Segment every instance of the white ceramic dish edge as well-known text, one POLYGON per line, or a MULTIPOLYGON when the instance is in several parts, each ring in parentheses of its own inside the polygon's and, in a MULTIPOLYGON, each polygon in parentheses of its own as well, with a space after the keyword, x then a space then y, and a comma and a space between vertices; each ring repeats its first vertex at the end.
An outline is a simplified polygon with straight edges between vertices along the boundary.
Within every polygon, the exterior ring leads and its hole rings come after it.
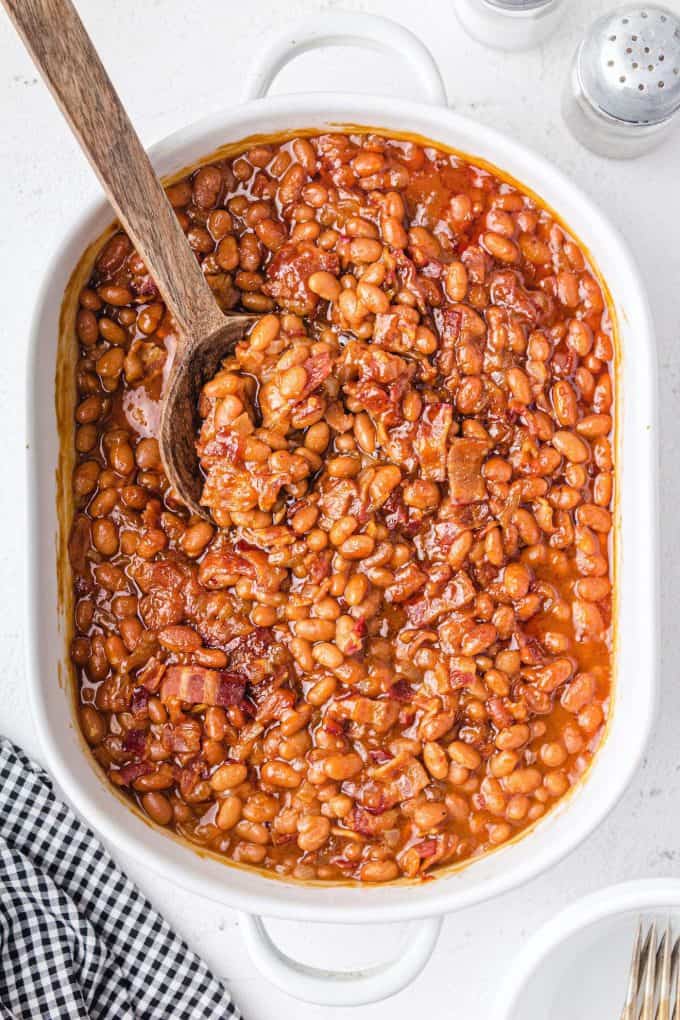
MULTIPOLYGON (((423 887, 325 889, 276 881, 202 857, 147 826, 112 795, 84 752, 72 720, 70 698, 54 681, 64 642, 55 610, 57 599, 54 537, 58 533, 53 489, 58 450, 54 416, 54 349, 59 308, 69 273, 86 247, 112 218, 103 201, 81 216, 55 258, 39 295, 29 354, 28 444, 29 534, 35 537, 29 551, 27 654, 32 710, 50 769, 80 812, 111 842, 183 886, 247 912, 302 920, 350 923, 428 919, 423 933, 394 966, 356 975, 358 991, 343 977, 309 975, 302 983, 289 974, 287 991, 336 1005, 382 998, 405 984, 400 975, 414 976, 425 962, 424 946, 433 949, 442 915, 514 888, 559 861, 600 823, 626 787, 642 755, 652 723, 656 692, 655 660, 656 642, 656 364, 651 318, 637 270, 620 236, 568 178, 517 142, 459 116, 444 107, 360 95, 316 93, 254 100, 184 128, 150 149, 159 173, 169 173, 203 158, 223 144, 254 134, 351 123, 420 134, 495 164, 524 183, 555 208, 586 245, 611 288, 618 317, 623 354, 618 391, 623 410, 619 424, 619 509, 622 527, 618 550, 619 617, 618 673, 613 724, 586 782, 526 839, 423 887)), ((382 49, 399 49, 419 72, 430 101, 444 102, 441 80, 426 49, 402 28, 380 18, 335 13, 301 20, 272 42, 250 78, 251 96, 265 90, 278 69, 299 50, 330 42, 359 42, 382 49)), ((246 924, 246 935, 273 981, 283 958, 267 947, 256 918, 246 924)))

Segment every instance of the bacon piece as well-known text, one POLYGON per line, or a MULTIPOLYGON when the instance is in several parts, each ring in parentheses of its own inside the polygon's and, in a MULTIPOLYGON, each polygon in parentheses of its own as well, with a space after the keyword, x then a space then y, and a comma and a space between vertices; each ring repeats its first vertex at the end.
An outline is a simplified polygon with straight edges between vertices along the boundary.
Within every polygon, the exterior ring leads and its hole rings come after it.
POLYGON ((417 796, 430 782, 430 777, 420 762, 412 757, 404 766, 400 774, 387 785, 388 795, 393 803, 410 799, 417 796))
POLYGON ((166 750, 179 754, 200 752, 202 728, 200 722, 196 719, 189 719, 175 724, 167 724, 164 728, 161 735, 161 741, 166 750))
POLYGON ((130 763, 121 768, 110 773, 111 780, 118 786, 126 786, 130 785, 136 780, 142 776, 148 774, 153 771, 152 765, 147 761, 130 763))
POLYGON ((394 683, 389 689, 387 693, 390 698, 400 702, 409 702, 413 696, 413 690, 405 679, 401 678, 394 683))
POLYGON ((138 671, 136 679, 150 693, 155 693, 160 686, 161 681, 168 665, 162 662, 154 656, 138 671))
MULTIPOLYGON (((274 720, 279 720, 295 706, 295 693, 289 688, 283 687, 269 689, 262 697, 258 699, 255 717, 259 723, 264 724, 274 720)), ((257 693, 257 686, 253 691, 257 693)))
POLYGON ((369 726, 380 733, 384 733, 394 725, 399 715, 399 706, 395 701, 372 699, 360 696, 352 696, 341 700, 334 703, 332 710, 333 715, 342 719, 346 718, 358 724, 369 726))
POLYGON ((312 274, 319 271, 327 271, 334 275, 339 275, 339 259, 336 253, 323 251, 310 242, 286 242, 276 253, 268 265, 266 271, 267 280, 262 289, 268 296, 273 297, 282 305, 293 310, 300 315, 310 314, 318 303, 318 297, 310 291, 307 282, 312 274))
POLYGON ((228 657, 228 667, 230 672, 244 677, 249 683, 258 685, 268 679, 275 677, 279 686, 287 678, 290 659, 288 650, 276 637, 274 631, 268 627, 258 627, 244 635, 237 636, 224 646, 224 650, 228 657))
POLYGON ((197 666, 169 666, 161 684, 161 700, 165 702, 174 697, 191 704, 202 704, 225 707, 240 705, 245 699, 246 679, 239 674, 213 670, 197 666))
POLYGON ((385 589, 385 598, 387 602, 398 603, 405 602, 417 591, 424 586, 427 581, 427 575, 412 562, 405 564, 396 572, 394 582, 385 589))
POLYGON ((384 764, 389 761, 394 757, 391 753, 380 748, 379 748, 369 750, 369 756, 374 763, 379 764, 384 764))
POLYGON ((398 424, 403 420, 401 401, 408 388, 415 369, 414 364, 377 347, 353 340, 345 347, 341 362, 342 370, 347 379, 342 386, 346 394, 384 425, 389 426, 398 424))
POLYGON ((459 690, 469 686, 474 682, 475 678, 474 674, 455 669, 451 669, 449 677, 449 680, 452 690, 459 690))
POLYGON ((513 715, 504 702, 504 699, 500 697, 495 697, 489 699, 486 703, 489 715, 495 727, 499 730, 505 729, 512 725, 515 720, 513 715))
POLYGON ((307 571, 309 580, 315 584, 319 584, 331 574, 331 563, 333 552, 329 550, 323 550, 314 556, 308 566, 307 571))
POLYGON ((392 313, 381 313, 376 315, 373 336, 373 344, 394 353, 418 356, 415 344, 419 315, 414 309, 404 306, 392 313))
POLYGON ((91 544, 90 520, 84 515, 79 513, 74 519, 68 541, 68 551, 70 562, 74 572, 82 574, 86 572, 87 561, 86 555, 91 544))
POLYGON ((410 623, 417 627, 427 626, 440 616, 448 612, 453 608, 460 608, 474 599, 477 593, 473 583, 467 573, 461 569, 449 582, 439 596, 433 597, 425 595, 416 601, 407 605, 406 610, 410 623))
POLYGON ((389 530, 402 530, 408 525, 409 517, 408 509, 403 501, 400 490, 396 487, 389 496, 383 505, 382 510, 386 525, 389 530))
POLYGON ((196 757, 188 762, 183 768, 177 769, 175 777, 181 796, 185 798, 191 795, 198 784, 202 779, 207 778, 207 769, 205 764, 200 757, 196 757))
POLYGON ((184 600, 180 591, 159 589, 150 592, 141 598, 139 606, 140 614, 146 626, 152 631, 159 631, 165 627, 181 623, 184 616, 184 600))
POLYGON ((211 590, 229 587, 234 584, 234 575, 243 575, 250 578, 255 578, 256 574, 255 566, 244 557, 230 551, 212 551, 207 553, 200 565, 198 575, 200 583, 211 590))
POLYGON ((487 495, 486 485, 481 473, 482 464, 489 451, 488 444, 483 440, 471 437, 456 437, 451 440, 448 456, 448 471, 450 499, 455 504, 467 504, 485 500, 487 495))
POLYGON ((505 308, 518 317, 532 325, 536 325, 540 315, 540 309, 532 299, 532 295, 522 286, 519 276, 514 270, 504 269, 492 272, 489 282, 489 291, 492 304, 498 307, 505 308))
POLYGON ((301 395, 301 399, 305 399, 320 386, 331 373, 332 369, 332 360, 329 352, 322 352, 311 357, 303 362, 303 367, 307 375, 307 381, 301 395))
POLYGON ((214 437, 206 441, 201 448, 201 458, 216 457, 232 465, 242 465, 244 461, 245 447, 245 437, 234 429, 223 427, 218 430, 214 437))
POLYGON ((493 258, 478 245, 470 244, 461 255, 461 259, 466 268, 470 282, 477 284, 484 284, 487 274, 493 267, 493 258))
POLYGON ((445 481, 447 468, 447 440, 453 421, 453 409, 450 404, 442 403, 437 403, 425 406, 417 428, 414 446, 415 452, 418 458, 423 476, 428 479, 439 482, 445 481))
POLYGON ((132 576, 141 590, 146 593, 156 591, 179 590, 182 586, 186 579, 186 570, 182 570, 179 564, 168 559, 159 561, 145 561, 134 564, 131 570, 132 576))
POLYGON ((149 690, 144 686, 140 686, 133 689, 130 707, 132 714, 138 717, 146 716, 149 698, 149 690))
POLYGON ((125 732, 123 739, 123 749, 137 757, 141 757, 144 753, 146 746, 146 732, 141 729, 131 729, 125 732))
POLYGON ((143 297, 152 300, 159 297, 159 291, 152 277, 148 273, 141 275, 138 274, 131 277, 129 285, 131 290, 139 297, 143 297))
POLYGON ((246 635, 235 638, 226 645, 224 650, 230 658, 230 665, 234 671, 241 668, 253 658, 262 658, 271 647, 275 639, 274 631, 269 627, 256 627, 246 635))
POLYGON ((356 805, 348 817, 344 820, 344 824, 356 832, 369 838, 374 838, 395 827, 396 821, 396 812, 390 810, 390 806, 383 797, 379 806, 374 808, 356 805))

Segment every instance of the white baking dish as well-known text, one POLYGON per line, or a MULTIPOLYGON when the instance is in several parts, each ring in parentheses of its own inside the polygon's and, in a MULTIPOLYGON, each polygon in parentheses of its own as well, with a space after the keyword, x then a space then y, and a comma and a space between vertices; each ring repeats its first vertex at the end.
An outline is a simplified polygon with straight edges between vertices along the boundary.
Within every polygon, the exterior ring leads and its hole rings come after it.
POLYGON ((65 347, 57 359, 60 308, 68 278, 84 250, 107 226, 112 215, 104 200, 82 214, 67 232, 38 297, 29 358, 29 507, 28 662, 33 711, 50 768, 82 815, 103 835, 142 862, 189 889, 248 913, 313 921, 353 923, 426 919, 404 956, 389 966, 349 976, 310 972, 279 956, 254 916, 243 927, 258 963, 291 993, 334 1004, 366 1002, 395 992, 418 972, 431 952, 444 914, 502 893, 554 865, 600 823, 624 790, 641 757, 652 724, 656 684, 656 408, 654 339, 647 301, 635 266, 621 237, 571 180, 517 142, 449 111, 439 74, 428 52, 405 29, 373 16, 339 14, 308 18, 274 41, 257 63, 248 86, 249 102, 182 129, 151 150, 158 173, 170 174, 207 156, 220 146, 250 136, 300 129, 362 124, 394 132, 412 132, 494 164, 523 183, 556 210, 587 248, 611 290, 620 343, 617 438, 618 488, 616 562, 619 595, 614 706, 608 736, 582 786, 523 839, 455 872, 419 886, 324 888, 271 879, 203 856, 146 823, 111 793, 84 746, 73 719, 68 662, 69 608, 59 596, 70 586, 63 574, 67 561, 57 508, 71 488, 67 462, 59 471, 59 443, 55 409, 55 375, 62 414, 70 421, 75 386, 65 347), (426 92, 428 102, 416 103, 362 95, 317 93, 262 99, 276 71, 298 51, 329 42, 355 43, 400 52, 426 92))

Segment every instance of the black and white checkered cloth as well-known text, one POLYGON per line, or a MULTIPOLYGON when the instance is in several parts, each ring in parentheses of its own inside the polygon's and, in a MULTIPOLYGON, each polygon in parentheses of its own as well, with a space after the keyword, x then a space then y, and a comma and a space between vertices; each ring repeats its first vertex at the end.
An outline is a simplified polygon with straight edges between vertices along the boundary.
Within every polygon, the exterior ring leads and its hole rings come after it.
POLYGON ((48 774, 9 741, 0 737, 0 1020, 240 1020, 241 1015, 223 986, 116 865, 94 835, 54 793, 48 774))

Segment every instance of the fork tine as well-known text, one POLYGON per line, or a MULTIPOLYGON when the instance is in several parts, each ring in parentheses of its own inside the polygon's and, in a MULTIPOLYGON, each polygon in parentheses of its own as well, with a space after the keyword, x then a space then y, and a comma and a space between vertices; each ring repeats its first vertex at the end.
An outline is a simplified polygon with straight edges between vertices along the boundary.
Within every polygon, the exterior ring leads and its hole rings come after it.
POLYGON ((649 947, 646 962, 644 976, 642 1009, 640 1010, 639 1020, 655 1020, 654 1014, 655 1000, 656 970, 656 923, 654 922, 650 928, 649 947))
POLYGON ((620 1020, 634 1020, 634 1010, 636 1002, 639 985, 640 965, 642 934, 642 920, 639 920, 633 947, 632 955, 629 970, 629 975, 625 1001, 620 1020))
POLYGON ((660 961, 659 1002, 657 1013, 657 1020, 671 1020, 671 963, 672 941, 670 917, 667 921, 666 930, 662 939, 663 950, 660 961))
POLYGON ((675 971, 675 1007, 673 1015, 673 1020, 680 1020, 680 936, 675 943, 673 951, 673 956, 675 971))

